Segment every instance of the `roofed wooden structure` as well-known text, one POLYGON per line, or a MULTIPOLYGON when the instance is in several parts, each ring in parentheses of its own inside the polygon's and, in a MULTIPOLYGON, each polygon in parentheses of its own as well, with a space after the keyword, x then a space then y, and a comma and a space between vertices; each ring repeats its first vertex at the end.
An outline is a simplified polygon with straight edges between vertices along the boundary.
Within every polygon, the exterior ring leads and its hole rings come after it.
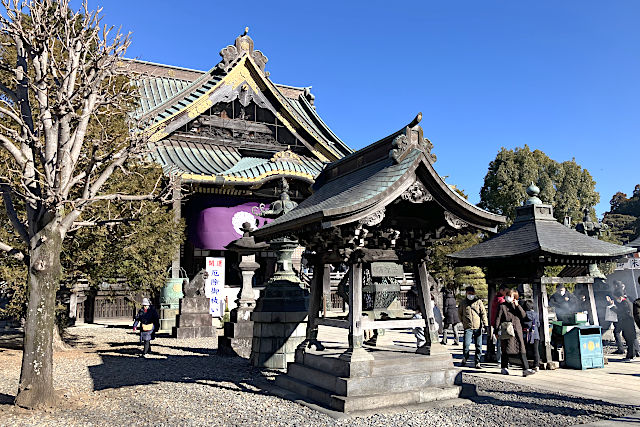
MULTIPOLYGON (((499 283, 512 284, 531 284, 533 288, 533 295, 542 324, 541 333, 541 343, 544 350, 542 357, 543 361, 552 365, 550 345, 548 302, 546 284, 574 283, 588 287, 586 292, 589 297, 589 316, 594 325, 598 325, 593 286, 594 276, 574 276, 597 269, 588 267, 598 263, 612 261, 636 251, 635 249, 606 242, 579 232, 557 222, 553 214, 553 207, 549 204, 545 204, 538 198, 539 188, 533 184, 526 190, 529 197, 524 206, 518 207, 516 219, 512 225, 501 233, 471 247, 448 255, 462 265, 471 265, 487 267, 486 278, 489 285, 489 303, 490 309, 499 283), (544 266, 565 265, 562 277, 544 277, 544 266)), ((494 357, 493 347, 489 345, 488 358, 494 357)))
POLYGON ((454 379, 458 373, 449 354, 438 341, 429 289, 436 284, 426 268, 431 245, 436 239, 468 229, 495 231, 505 218, 477 208, 458 195, 435 171, 431 142, 424 137, 419 114, 411 123, 377 142, 326 166, 315 181, 313 194, 291 211, 253 232, 256 238, 265 240, 285 236, 295 236, 306 249, 306 255, 314 271, 309 308, 307 339, 296 351, 295 362, 287 367, 290 375, 278 377, 279 386, 294 388, 334 409, 346 411, 350 400, 365 398, 372 408, 393 405, 394 399, 387 402, 382 398, 384 393, 391 393, 404 403, 418 403, 423 392, 439 398, 456 394, 454 379), (389 368, 406 360, 407 356, 400 351, 378 347, 374 353, 367 350, 368 345, 377 345, 377 338, 364 343, 363 330, 378 330, 424 326, 426 342, 411 356, 420 367, 408 374, 386 377, 375 367, 384 362, 389 368), (343 291, 339 291, 349 306, 348 319, 319 318, 322 295, 328 287, 328 264, 348 264, 348 283, 341 284, 343 291), (400 286, 395 277, 402 276, 405 268, 413 269, 417 282, 418 304, 425 319, 406 319, 398 301, 400 286), (358 391, 356 386, 335 390, 326 381, 321 385, 294 376, 301 368, 310 373, 305 377, 324 375, 312 361, 323 357, 323 366, 332 366, 331 372, 342 381, 384 384, 390 391, 375 390, 371 387, 358 391), (332 326, 348 330, 348 346, 337 358, 323 352, 325 347, 316 339, 319 325, 332 326), (434 379, 419 384, 405 379, 409 376, 434 379), (316 351, 309 349, 315 344, 316 351))

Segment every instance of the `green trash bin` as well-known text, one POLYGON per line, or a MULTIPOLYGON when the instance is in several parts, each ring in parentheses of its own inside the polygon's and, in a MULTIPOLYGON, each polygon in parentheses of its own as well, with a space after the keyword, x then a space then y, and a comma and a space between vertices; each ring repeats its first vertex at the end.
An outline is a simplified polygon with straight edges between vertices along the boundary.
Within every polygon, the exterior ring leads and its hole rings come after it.
POLYGON ((566 366, 571 368, 583 370, 593 368, 604 368, 604 359, 601 334, 601 330, 600 326, 582 325, 575 326, 564 335, 565 359, 566 366))

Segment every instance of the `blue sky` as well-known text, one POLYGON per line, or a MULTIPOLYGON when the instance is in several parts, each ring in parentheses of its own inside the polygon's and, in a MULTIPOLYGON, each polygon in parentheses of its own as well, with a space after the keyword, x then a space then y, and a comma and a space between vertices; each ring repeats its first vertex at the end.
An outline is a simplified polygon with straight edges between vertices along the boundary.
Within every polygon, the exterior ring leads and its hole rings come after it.
POLYGON ((469 194, 471 202, 477 203, 487 167, 501 147, 513 148, 525 145, 542 150, 557 161, 574 159, 593 174, 602 200, 596 208, 600 215, 608 209, 611 196, 619 190, 630 194, 640 179, 640 83, 640 3, 636 0, 608 2, 589 0, 546 1, 476 0, 365 2, 329 1, 283 2, 277 1, 243 2, 138 0, 134 1, 90 0, 90 7, 104 6, 105 23, 119 25, 133 33, 133 44, 127 56, 206 71, 219 61, 219 50, 227 45, 248 25, 256 46, 269 58, 267 68, 274 82, 298 86, 313 86, 317 110, 330 127, 352 148, 358 149, 406 125, 421 110, 425 135, 434 143, 437 171, 469 194))

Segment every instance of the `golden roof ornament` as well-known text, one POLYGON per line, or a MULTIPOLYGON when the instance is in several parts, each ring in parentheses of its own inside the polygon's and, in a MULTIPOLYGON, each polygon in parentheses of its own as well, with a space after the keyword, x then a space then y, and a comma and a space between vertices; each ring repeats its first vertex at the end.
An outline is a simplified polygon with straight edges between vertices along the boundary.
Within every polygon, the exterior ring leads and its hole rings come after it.
POLYGON ((301 159, 299 155, 291 151, 288 146, 287 150, 282 151, 275 153, 271 159, 272 162, 282 162, 286 161, 294 163, 301 164, 301 159))

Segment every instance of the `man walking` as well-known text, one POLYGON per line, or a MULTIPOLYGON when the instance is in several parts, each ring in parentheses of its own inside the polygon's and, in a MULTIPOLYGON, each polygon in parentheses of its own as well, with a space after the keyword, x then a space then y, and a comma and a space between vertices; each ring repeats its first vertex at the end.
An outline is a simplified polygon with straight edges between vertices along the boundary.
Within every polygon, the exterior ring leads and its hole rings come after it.
POLYGON ((463 358, 461 366, 465 366, 469 356, 471 342, 474 341, 475 347, 475 353, 474 364, 475 368, 480 368, 480 361, 482 346, 482 335, 483 327, 488 324, 486 310, 482 301, 476 298, 475 289, 471 286, 465 287, 466 296, 459 306, 459 316, 462 322, 464 330, 463 358))

